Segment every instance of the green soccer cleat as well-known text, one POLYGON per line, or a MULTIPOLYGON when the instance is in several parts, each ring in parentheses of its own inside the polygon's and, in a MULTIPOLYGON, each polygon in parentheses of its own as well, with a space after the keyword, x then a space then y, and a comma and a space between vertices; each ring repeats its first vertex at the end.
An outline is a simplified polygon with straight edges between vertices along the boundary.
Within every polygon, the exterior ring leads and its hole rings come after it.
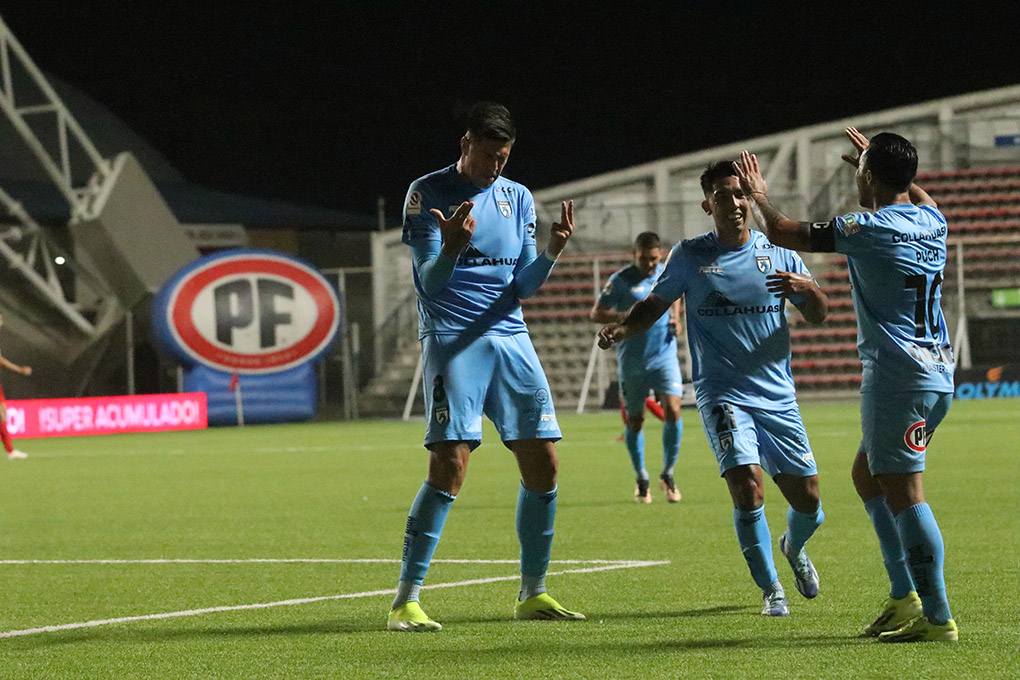
POLYGON ((933 624, 924 615, 915 618, 896 630, 884 632, 879 635, 879 641, 892 643, 901 642, 958 642, 958 630, 954 620, 950 619, 944 624, 933 624))
POLYGON ((514 618, 518 620, 553 620, 568 621, 585 620, 585 615, 567 610, 546 593, 541 593, 522 601, 517 601, 514 608, 514 618))
POLYGON ((915 618, 919 617, 923 614, 921 601, 915 591, 910 591, 906 597, 898 599, 888 598, 884 603, 882 611, 875 621, 866 627, 864 632, 866 636, 876 637, 883 633, 897 630, 915 618))
POLYGON ((423 611, 417 601, 411 601, 389 612, 387 622, 387 629, 391 631, 416 632, 429 632, 442 630, 442 626, 428 617, 423 611))

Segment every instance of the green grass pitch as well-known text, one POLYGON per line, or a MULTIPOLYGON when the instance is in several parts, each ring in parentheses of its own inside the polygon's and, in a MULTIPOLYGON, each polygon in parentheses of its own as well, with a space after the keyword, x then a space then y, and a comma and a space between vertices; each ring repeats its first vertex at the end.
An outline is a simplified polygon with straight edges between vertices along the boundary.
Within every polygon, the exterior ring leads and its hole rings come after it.
MULTIPOLYGON (((959 644, 884 645, 857 637, 888 591, 877 542, 848 477, 859 436, 857 402, 803 405, 803 413, 819 466, 825 522, 808 547, 821 576, 821 594, 812 602, 802 599, 776 546, 777 566, 790 597, 791 617, 767 620, 733 534, 730 503, 694 411, 688 408, 677 476, 684 501, 668 506, 657 490, 651 506, 632 503, 633 481, 617 414, 562 415, 560 494, 551 572, 549 589, 564 605, 587 613, 586 623, 512 622, 518 547, 513 527, 518 477, 512 457, 487 424, 484 445, 473 454, 466 484, 450 515, 427 585, 449 585, 423 592, 423 606, 445 629, 429 636, 384 631, 407 511, 425 473, 422 424, 374 421, 215 429, 198 432, 21 441, 30 459, 0 463, 0 678, 675 678, 1018 678, 1020 525, 1017 501, 1019 400, 956 402, 929 449, 926 491, 947 542, 947 589, 961 636, 959 644), (10 636, 6 633, 70 624, 219 608, 215 611, 10 636), (591 571, 611 565, 603 561, 658 561, 666 564, 591 571)), ((765 501, 775 544, 785 525, 785 504, 771 483, 765 501)), ((651 420, 647 432, 649 471, 656 471, 660 424, 651 420)))

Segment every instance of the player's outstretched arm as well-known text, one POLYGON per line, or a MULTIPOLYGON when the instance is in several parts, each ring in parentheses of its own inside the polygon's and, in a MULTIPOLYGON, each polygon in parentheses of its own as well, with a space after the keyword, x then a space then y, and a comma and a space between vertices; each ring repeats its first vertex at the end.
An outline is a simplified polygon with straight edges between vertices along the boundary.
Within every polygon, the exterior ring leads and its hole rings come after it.
POLYGON ((620 323, 606 325, 598 333, 599 348, 607 349, 626 338, 646 331, 664 314, 669 310, 671 303, 651 293, 648 297, 632 306, 624 320, 620 323))
MULTIPOLYGON (((861 156, 869 145, 869 141, 867 137, 861 133, 854 127, 845 128, 845 133, 857 152, 857 156, 846 155, 842 155, 842 159, 856 169, 859 165, 861 156)), ((911 202, 915 205, 928 205, 933 207, 937 207, 937 203, 928 193, 915 183, 911 183, 908 191, 911 202)))
POLYGON ((780 297, 793 297, 797 299, 796 306, 810 323, 819 324, 826 318, 828 310, 828 297, 819 287, 812 277, 792 272, 777 270, 775 274, 767 275, 766 280, 766 287, 768 291, 780 297))
POLYGON ((550 238, 545 251, 541 256, 534 257, 534 246, 524 246, 531 249, 531 257, 522 251, 520 267, 516 272, 514 278, 514 283, 519 299, 526 299, 534 295, 547 279, 556 260, 562 251, 574 230, 573 215, 573 200, 561 202, 561 220, 552 224, 550 238))
POLYGON ((813 251, 810 236, 810 223, 796 221, 786 216, 771 204, 768 198, 766 181, 760 171, 757 158, 745 150, 741 152, 740 161, 733 164, 744 192, 751 201, 752 214, 759 227, 773 244, 789 249, 803 251, 813 251))
POLYGON ((32 373, 31 367, 18 365, 10 361, 4 357, 0 356, 0 365, 12 371, 29 377, 32 373))
POLYGON ((623 321, 627 315, 626 311, 621 312, 601 304, 596 300, 589 314, 590 320, 597 323, 608 324, 617 324, 623 321))

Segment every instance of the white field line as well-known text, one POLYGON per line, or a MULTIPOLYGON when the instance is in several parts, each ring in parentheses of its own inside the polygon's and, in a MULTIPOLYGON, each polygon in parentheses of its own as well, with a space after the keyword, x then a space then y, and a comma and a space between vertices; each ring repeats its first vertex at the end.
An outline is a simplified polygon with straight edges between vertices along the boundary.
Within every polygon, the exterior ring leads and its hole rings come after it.
MULTIPOLYGON (((243 558, 221 559, 183 558, 153 558, 151 559, 54 559, 50 560, 32 559, 20 559, 0 560, 0 565, 64 565, 171 564, 249 564, 272 563, 314 563, 347 564, 398 563, 402 560, 397 558, 243 558)), ((520 560, 514 559, 495 560, 489 559, 433 559, 430 563, 465 564, 518 564, 520 560)), ((550 560, 551 564, 632 564, 640 560, 610 560, 594 559, 578 560, 550 560)))
MULTIPOLYGON (((241 605, 223 606, 87 621, 0 632, 0 638, 9 638, 139 621, 167 619, 215 613, 298 605, 334 600, 343 600, 395 594, 396 589, 381 590, 284 600, 272 602, 241 605)), ((627 561, 580 569, 572 569, 549 573, 550 576, 599 572, 612 570, 667 565, 670 561, 627 561)), ((422 589, 439 589, 517 580, 521 577, 520 575, 493 577, 427 585, 422 589)))

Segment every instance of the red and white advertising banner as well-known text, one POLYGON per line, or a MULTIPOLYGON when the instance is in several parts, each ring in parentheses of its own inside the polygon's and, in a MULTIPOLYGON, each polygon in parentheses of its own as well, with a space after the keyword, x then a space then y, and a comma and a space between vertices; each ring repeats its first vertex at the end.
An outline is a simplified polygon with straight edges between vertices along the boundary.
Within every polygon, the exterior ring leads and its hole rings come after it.
POLYGON ((72 436, 177 430, 205 429, 207 425, 207 396, 204 392, 87 398, 7 400, 7 428, 14 438, 35 438, 57 436, 72 436))

